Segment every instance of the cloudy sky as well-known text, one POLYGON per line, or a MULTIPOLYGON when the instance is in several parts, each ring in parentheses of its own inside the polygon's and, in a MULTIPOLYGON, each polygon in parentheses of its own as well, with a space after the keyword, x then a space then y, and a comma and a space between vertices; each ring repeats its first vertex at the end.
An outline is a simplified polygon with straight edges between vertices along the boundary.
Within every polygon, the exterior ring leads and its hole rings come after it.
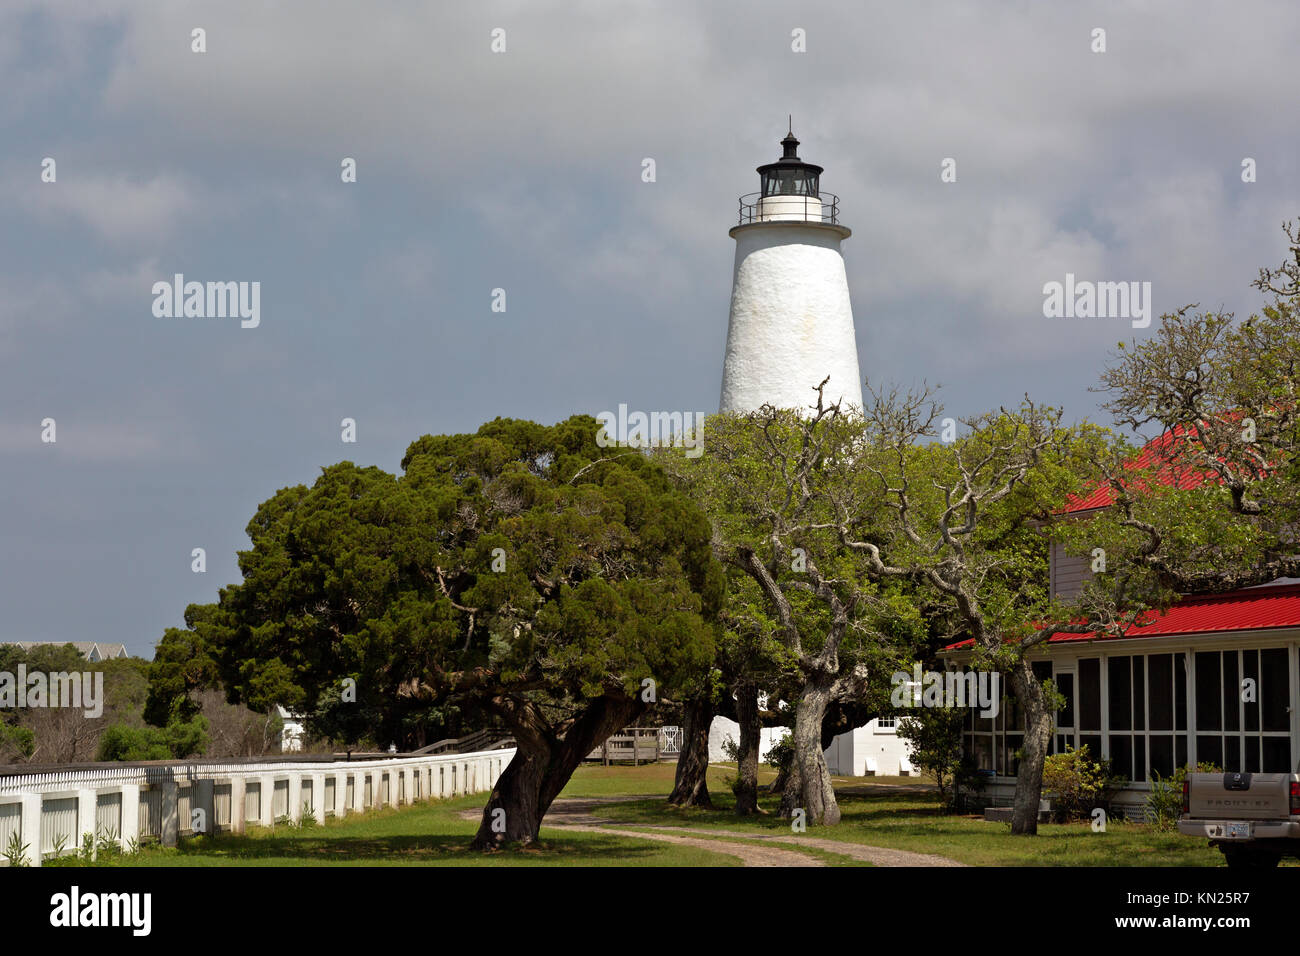
POLYGON ((729 303, 737 196, 758 189, 754 166, 777 158, 787 116, 854 234, 844 245, 862 371, 871 381, 939 382, 950 414, 973 413, 1030 395, 1101 421, 1090 386, 1117 340, 1143 334, 1124 319, 1045 319, 1043 283, 1078 278, 1151 282, 1155 314, 1192 302, 1245 314, 1261 303, 1249 285, 1259 267, 1285 258, 1281 221, 1300 216, 1294 53, 1300 14, 1292 0, 1222 4, 1105 3, 439 2, 8 2, 0 9, 0 560, 1 640, 118 640, 147 657, 164 628, 238 576, 235 557, 258 502, 343 458, 395 471, 408 442, 425 433, 470 431, 499 414, 548 422, 611 408, 716 411, 729 303), (156 318, 152 285, 178 273, 190 280, 261 282, 260 326, 242 329, 237 318, 156 318), (341 442, 341 419, 356 419, 356 444, 341 442), (357 183, 340 181, 344 157, 357 160, 357 183), (206 548, 207 573, 191 572, 193 548, 206 548), (946 157, 957 160, 957 182, 939 180, 946 157), (206 30, 206 53, 191 52, 193 29, 206 30), (56 420, 56 443, 41 441, 45 418, 56 420), (506 289, 506 312, 491 311, 495 288, 506 289), (1255 159, 1256 182, 1241 181, 1244 158, 1255 159), (56 181, 41 182, 44 158, 55 159, 56 181), (1105 29, 1105 53, 1092 53, 1094 28, 1105 29), (655 159, 655 182, 642 182, 643 159, 655 159), (504 30, 505 52, 491 51, 493 30, 504 30))

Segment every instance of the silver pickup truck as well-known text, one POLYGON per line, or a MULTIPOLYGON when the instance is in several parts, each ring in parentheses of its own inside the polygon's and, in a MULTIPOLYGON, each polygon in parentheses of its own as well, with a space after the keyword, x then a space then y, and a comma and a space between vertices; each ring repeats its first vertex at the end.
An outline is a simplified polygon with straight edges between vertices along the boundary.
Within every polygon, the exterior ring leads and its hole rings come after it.
POLYGON ((1178 827, 1181 834, 1206 837, 1221 850, 1229 867, 1276 867, 1284 855, 1300 857, 1300 775, 1280 773, 1228 773, 1188 773, 1183 785, 1183 805, 1178 827))

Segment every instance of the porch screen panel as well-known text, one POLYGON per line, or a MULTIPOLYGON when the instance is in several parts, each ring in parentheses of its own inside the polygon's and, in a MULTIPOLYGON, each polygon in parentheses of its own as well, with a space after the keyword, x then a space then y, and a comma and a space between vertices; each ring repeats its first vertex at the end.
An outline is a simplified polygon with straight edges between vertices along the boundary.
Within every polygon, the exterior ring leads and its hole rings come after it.
POLYGON ((1132 693, 1131 658, 1126 656, 1117 656, 1108 658, 1108 708, 1109 728, 1112 733, 1112 745, 1115 731, 1127 731, 1132 729, 1131 697, 1132 693))
POLYGON ((1196 652, 1195 661, 1197 762, 1221 766, 1225 771, 1270 772, 1287 772, 1291 770, 1290 716, 1288 711, 1292 677, 1287 667, 1288 653, 1286 648, 1240 648, 1232 650, 1196 652))
POLYGON ((1078 664, 1079 688, 1079 727, 1081 731, 1100 732, 1101 725, 1100 692, 1100 660, 1096 658, 1081 659, 1078 664))
POLYGON ((1262 772, 1291 772, 1296 769, 1292 762, 1289 707, 1291 692, 1291 677, 1288 666, 1288 652, 1286 648, 1271 648, 1260 650, 1261 674, 1259 708, 1262 728, 1260 742, 1262 772))
POLYGON ((1143 735, 1134 735, 1131 731, 1143 729, 1138 725, 1145 708, 1135 703, 1135 698, 1145 694, 1144 670, 1141 657, 1114 656, 1107 659, 1108 686, 1107 691, 1109 731, 1109 754, 1113 772, 1135 781, 1145 778, 1145 739, 1143 735))
POLYGON ((1284 647, 1260 650, 1262 679, 1259 705, 1261 710, 1262 728, 1265 732, 1289 732, 1288 706, 1290 697, 1290 684, 1287 663, 1287 651, 1284 647))
POLYGON ((1175 693, 1174 708, 1176 733, 1175 738, 1175 767, 1186 766, 1189 759, 1187 710, 1188 704, 1187 690, 1188 672, 1188 657, 1184 651, 1174 654, 1174 679, 1175 693))
POLYGON ((1148 751, 1149 772, 1164 778, 1171 776, 1176 766, 1173 730, 1175 722, 1175 659, 1173 654, 1148 655, 1146 660, 1148 695, 1147 701, 1148 751))
POLYGON ((1224 651, 1221 656, 1223 703, 1223 731, 1234 732, 1240 730, 1240 718, 1242 691, 1240 678, 1239 653, 1235 651, 1224 651))
POLYGON ((1099 658, 1079 659, 1078 666, 1078 699, 1079 703, 1078 718, 1079 746, 1088 748, 1090 756, 1096 760, 1102 755, 1101 722, 1101 675, 1099 658))
MULTIPOLYGON (((966 708, 963 724, 963 740, 964 752, 972 758, 977 770, 994 771, 994 757, 992 721, 978 717, 978 708, 966 708)), ((967 666, 955 668, 959 674, 967 673, 972 669, 967 666)))
POLYGON ((1132 699, 1133 731, 1146 731, 1146 705, 1147 689, 1145 675, 1145 664, 1146 658, 1142 656, 1133 656, 1132 661, 1132 699))
POLYGON ((1055 676, 1056 689, 1065 699, 1064 707, 1056 714, 1057 732, 1054 752, 1063 753, 1074 744, 1076 699, 1075 688, 1075 675, 1071 673, 1062 673, 1055 676))
POLYGON ((1198 762, 1208 762, 1223 767, 1224 756, 1222 738, 1222 682, 1221 651, 1195 653, 1196 727, 1196 748, 1198 762))
POLYGON ((1063 727, 1075 727, 1075 702, 1074 675, 1070 673, 1059 674, 1056 680, 1057 690, 1065 699, 1065 703, 1058 715, 1058 724, 1063 727))

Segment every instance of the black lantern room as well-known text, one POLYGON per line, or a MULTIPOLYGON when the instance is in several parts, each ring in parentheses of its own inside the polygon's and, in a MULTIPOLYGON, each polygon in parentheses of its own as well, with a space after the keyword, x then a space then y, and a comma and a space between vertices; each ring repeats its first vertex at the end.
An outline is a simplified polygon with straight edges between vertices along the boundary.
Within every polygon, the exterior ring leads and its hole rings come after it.
POLYGON ((761 196, 800 196, 819 198, 819 177, 823 167, 800 161, 797 153, 798 141, 790 131, 781 142, 784 155, 776 162, 757 167, 761 180, 761 196))

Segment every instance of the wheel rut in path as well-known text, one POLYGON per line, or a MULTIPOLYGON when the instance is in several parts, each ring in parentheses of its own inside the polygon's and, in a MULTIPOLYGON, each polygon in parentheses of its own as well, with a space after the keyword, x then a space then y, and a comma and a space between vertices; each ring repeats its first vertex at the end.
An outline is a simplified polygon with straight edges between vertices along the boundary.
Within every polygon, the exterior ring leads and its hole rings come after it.
MULTIPOLYGON (((651 840, 698 848, 735 857, 745 866, 825 866, 825 861, 806 853, 757 843, 774 843, 825 851, 883 867, 959 867, 965 864, 940 856, 807 836, 739 832, 714 828, 689 828, 615 820, 600 815, 599 810, 612 804, 662 798, 662 795, 649 794, 602 798, 558 798, 544 817, 543 826, 651 840)), ((467 819, 479 819, 481 810, 465 810, 460 814, 467 819)))

